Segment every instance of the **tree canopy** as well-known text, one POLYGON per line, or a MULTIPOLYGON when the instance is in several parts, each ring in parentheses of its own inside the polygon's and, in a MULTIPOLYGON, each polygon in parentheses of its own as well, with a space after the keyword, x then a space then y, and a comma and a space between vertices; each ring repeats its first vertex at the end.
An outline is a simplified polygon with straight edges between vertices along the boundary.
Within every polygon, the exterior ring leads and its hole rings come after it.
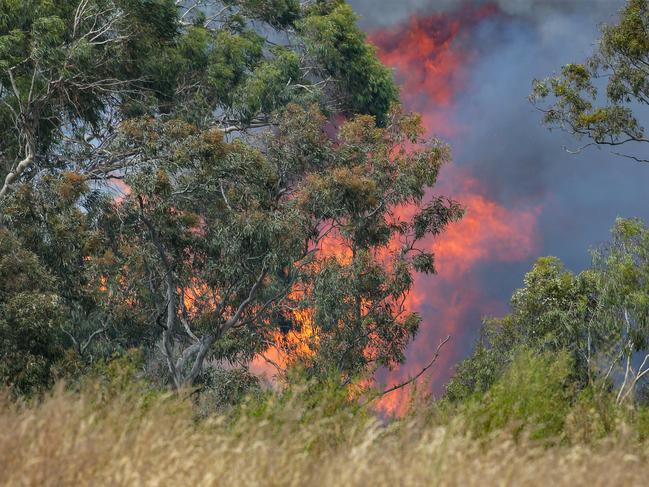
MULTIPOLYGON (((418 244, 463 215, 458 203, 431 193, 441 166, 451 158, 447 146, 425 136, 419 116, 401 110, 391 72, 380 63, 345 1, 246 0, 175 2, 168 0, 111 0, 37 1, 4 3, 0 7, 0 122, 8 135, 0 144, 0 222, 5 236, 35 275, 44 274, 38 285, 8 291, 0 306, 17 307, 24 292, 52 297, 58 308, 42 324, 37 317, 5 324, 15 330, 17 341, 26 325, 46 333, 53 349, 29 351, 47 364, 39 373, 47 384, 57 375, 82 370, 98 360, 137 346, 146 352, 149 372, 176 389, 201 382, 207 362, 244 366, 271 346, 280 347, 289 362, 298 361, 313 375, 336 375, 341 385, 381 365, 392 366, 404 361, 404 349, 416 333, 421 318, 404 305, 416 272, 435 273, 434 256, 418 244)), ((15 372, 1 368, 5 382, 15 372)))
POLYGON ((344 114, 371 113, 382 124, 397 94, 390 71, 381 65, 356 24, 355 14, 344 1, 306 2, 242 1, 105 0, 4 2, 0 10, 0 126, 6 135, 0 146, 0 175, 5 182, 0 191, 3 198, 14 181, 35 176, 42 169, 74 168, 86 177, 102 178, 127 166, 127 154, 111 152, 107 147, 122 123, 134 117, 150 116, 185 120, 203 128, 213 127, 230 134, 268 125, 273 112, 291 102, 320 104, 325 111, 344 114))
POLYGON ((592 252, 592 267, 577 275, 566 270, 560 260, 554 257, 541 257, 524 279, 524 286, 514 292, 511 301, 511 312, 503 318, 489 319, 484 324, 481 337, 473 354, 457 366, 457 373, 447 387, 448 397, 454 400, 462 399, 476 392, 484 392, 498 380, 521 350, 543 354, 567 351, 571 358, 571 380, 579 388, 592 386, 615 390, 618 402, 637 397, 647 382, 649 355, 647 308, 649 301, 649 289, 647 285, 649 230, 638 220, 619 219, 613 229, 611 241, 592 252))
POLYGON ((648 142, 642 122, 649 100, 649 6, 646 0, 629 0, 621 11, 619 22, 614 25, 603 25, 602 35, 594 55, 584 62, 564 65, 559 75, 543 80, 535 80, 531 99, 544 113, 544 123, 553 128, 561 128, 580 138, 590 140, 578 150, 591 145, 609 146, 618 155, 642 162, 649 162, 644 153, 644 145, 648 142))

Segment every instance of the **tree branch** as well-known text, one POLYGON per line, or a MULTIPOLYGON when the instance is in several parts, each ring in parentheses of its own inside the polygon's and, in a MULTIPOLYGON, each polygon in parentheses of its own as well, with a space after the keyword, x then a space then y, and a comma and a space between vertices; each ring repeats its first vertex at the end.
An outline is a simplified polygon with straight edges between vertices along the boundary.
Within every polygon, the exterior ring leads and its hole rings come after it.
POLYGON ((444 340, 442 340, 439 344, 431 361, 419 372, 405 381, 387 389, 379 393, 367 402, 366 404, 395 391, 403 388, 413 383, 435 364, 439 356, 442 349, 450 340, 452 336, 448 335, 444 340))
POLYGON ((250 290, 247 298, 242 301, 239 306, 234 315, 229 319, 225 322, 221 329, 221 335, 227 331, 233 326, 237 323, 246 307, 250 304, 254 298, 258 289, 266 275, 267 271, 265 264, 262 270, 256 281, 250 290))
POLYGON ((34 160, 34 156, 30 149, 27 149, 27 153, 25 158, 18 164, 14 170, 9 172, 5 178, 4 184, 0 190, 0 201, 6 195, 10 187, 21 174, 32 164, 34 160))

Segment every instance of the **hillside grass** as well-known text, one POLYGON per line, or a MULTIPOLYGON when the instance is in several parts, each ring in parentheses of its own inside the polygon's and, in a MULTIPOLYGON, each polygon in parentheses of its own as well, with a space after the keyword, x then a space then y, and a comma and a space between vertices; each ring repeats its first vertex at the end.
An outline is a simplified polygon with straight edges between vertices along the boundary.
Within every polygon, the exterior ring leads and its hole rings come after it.
MULTIPOLYGON (((0 486, 248 486, 306 486, 533 485, 578 486, 645 485, 649 474, 648 446, 629 425, 620 420, 614 431, 595 439, 580 440, 578 436, 542 442, 533 438, 539 428, 525 434, 517 421, 503 422, 504 426, 480 436, 461 413, 423 412, 389 422, 332 394, 304 394, 304 390, 250 401, 230 414, 198 418, 193 401, 162 393, 143 393, 136 386, 112 392, 99 385, 74 392, 59 385, 49 396, 31 404, 18 404, 5 393, 0 406, 0 486)), ((587 424, 594 412, 584 408, 579 424, 587 424)), ((468 408, 476 415, 476 404, 468 408)))

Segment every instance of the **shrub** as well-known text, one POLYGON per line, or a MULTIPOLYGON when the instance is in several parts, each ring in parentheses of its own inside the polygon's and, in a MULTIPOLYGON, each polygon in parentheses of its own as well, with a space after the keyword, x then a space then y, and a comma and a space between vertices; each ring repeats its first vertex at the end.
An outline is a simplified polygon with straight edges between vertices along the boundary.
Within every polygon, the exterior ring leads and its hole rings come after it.
POLYGON ((552 440, 562 436, 566 416, 569 412, 574 394, 569 385, 571 362, 568 353, 537 353, 523 349, 515 357, 512 363, 499 380, 484 394, 477 394, 467 401, 463 415, 472 434, 478 437, 482 437, 499 430, 510 428, 516 438, 523 432, 528 433, 532 439, 552 440))

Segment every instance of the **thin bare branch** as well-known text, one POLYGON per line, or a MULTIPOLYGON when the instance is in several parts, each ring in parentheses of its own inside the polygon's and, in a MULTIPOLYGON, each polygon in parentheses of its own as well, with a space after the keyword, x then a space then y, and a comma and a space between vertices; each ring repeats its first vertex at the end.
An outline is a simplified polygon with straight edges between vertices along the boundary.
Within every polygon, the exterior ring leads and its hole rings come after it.
POLYGON ((439 344, 431 361, 420 371, 416 375, 412 376, 405 381, 387 389, 379 393, 375 396, 368 402, 370 402, 393 392, 397 390, 401 389, 413 383, 435 364, 439 357, 442 349, 450 340, 452 336, 448 335, 444 340, 442 340, 439 344))

